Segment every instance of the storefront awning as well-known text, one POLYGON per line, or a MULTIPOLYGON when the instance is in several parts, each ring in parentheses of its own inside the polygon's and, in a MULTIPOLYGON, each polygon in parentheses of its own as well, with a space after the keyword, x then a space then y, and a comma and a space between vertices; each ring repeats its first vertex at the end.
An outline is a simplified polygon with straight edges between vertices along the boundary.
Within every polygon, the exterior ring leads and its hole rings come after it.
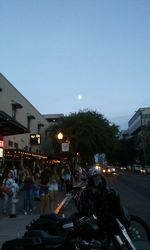
POLYGON ((28 158, 26 157, 30 158, 43 159, 48 159, 48 157, 42 154, 31 152, 21 149, 5 149, 4 152, 4 156, 7 157, 21 157, 28 158))
POLYGON ((0 136, 4 136, 20 134, 28 133, 30 132, 29 129, 28 129, 18 122, 13 118, 3 111, 0 111, 0 136))

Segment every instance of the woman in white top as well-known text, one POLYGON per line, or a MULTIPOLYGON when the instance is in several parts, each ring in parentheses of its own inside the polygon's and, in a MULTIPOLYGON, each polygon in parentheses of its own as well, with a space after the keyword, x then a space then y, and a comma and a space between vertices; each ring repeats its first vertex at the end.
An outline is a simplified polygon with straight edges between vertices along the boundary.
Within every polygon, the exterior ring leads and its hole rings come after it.
POLYGON ((12 173, 10 171, 7 176, 3 181, 3 185, 9 188, 9 190, 10 188, 13 194, 13 198, 17 197, 16 196, 16 194, 19 190, 19 187, 14 178, 13 177, 12 173))
POLYGON ((56 199, 58 191, 58 187, 59 177, 58 177, 56 169, 52 168, 51 171, 51 175, 49 181, 49 203, 50 211, 54 211, 56 204, 56 199))
POLYGON ((11 203, 12 199, 15 199, 16 197, 16 193, 18 192, 19 188, 18 184, 17 184, 13 178, 12 174, 10 171, 3 180, 3 186, 8 188, 10 191, 9 193, 3 192, 3 212, 5 213, 9 212, 8 211, 9 200, 11 203))

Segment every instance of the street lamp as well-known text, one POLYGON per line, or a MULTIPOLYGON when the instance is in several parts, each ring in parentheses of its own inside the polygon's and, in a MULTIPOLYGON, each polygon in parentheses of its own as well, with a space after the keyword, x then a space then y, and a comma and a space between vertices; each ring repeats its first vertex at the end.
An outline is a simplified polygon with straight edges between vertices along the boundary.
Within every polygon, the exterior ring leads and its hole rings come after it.
POLYGON ((60 152, 62 152, 62 148, 61 150, 62 145, 61 142, 63 138, 63 135, 60 131, 57 135, 57 137, 60 142, 60 152))
POLYGON ((57 137, 60 141, 61 140, 63 139, 63 135, 60 131, 57 135, 57 137))

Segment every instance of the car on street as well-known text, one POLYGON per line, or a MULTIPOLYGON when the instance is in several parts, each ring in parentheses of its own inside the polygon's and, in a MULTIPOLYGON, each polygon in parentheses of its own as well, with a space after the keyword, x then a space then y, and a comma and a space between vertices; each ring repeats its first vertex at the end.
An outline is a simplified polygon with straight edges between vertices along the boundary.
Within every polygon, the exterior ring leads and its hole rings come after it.
POLYGON ((102 173, 107 174, 111 174, 116 175, 116 169, 112 166, 104 166, 106 167, 102 167, 102 171, 101 169, 102 173))
POLYGON ((142 167, 142 165, 140 164, 133 164, 132 168, 134 172, 139 172, 140 174, 142 167))
POLYGON ((150 174, 150 165, 144 165, 146 166, 142 167, 141 172, 141 174, 150 174))
POLYGON ((120 170, 127 170, 127 167, 126 166, 122 166, 121 165, 120 170))

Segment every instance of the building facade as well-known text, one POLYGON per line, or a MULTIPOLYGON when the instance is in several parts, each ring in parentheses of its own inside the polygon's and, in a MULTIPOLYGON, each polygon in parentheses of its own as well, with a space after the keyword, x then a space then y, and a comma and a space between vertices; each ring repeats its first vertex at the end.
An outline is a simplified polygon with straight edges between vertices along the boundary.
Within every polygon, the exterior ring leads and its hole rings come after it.
POLYGON ((150 119, 150 108, 148 107, 144 108, 139 108, 132 117, 129 121, 128 124, 128 132, 131 136, 132 135, 139 133, 142 129, 143 128, 147 127, 149 125, 150 119))
POLYGON ((43 157, 47 158, 50 153, 50 139, 48 135, 47 136, 47 131, 50 125, 48 120, 23 96, 0 72, 0 148, 4 150, 6 156, 15 152, 16 156, 20 154, 25 154, 30 157, 31 155, 37 158, 43 157))
POLYGON ((138 150, 139 154, 139 158, 144 165, 150 164, 150 108, 148 107, 144 107, 146 108, 139 108, 130 120, 129 119, 128 126, 128 132, 129 136, 136 136, 136 149, 138 150))

